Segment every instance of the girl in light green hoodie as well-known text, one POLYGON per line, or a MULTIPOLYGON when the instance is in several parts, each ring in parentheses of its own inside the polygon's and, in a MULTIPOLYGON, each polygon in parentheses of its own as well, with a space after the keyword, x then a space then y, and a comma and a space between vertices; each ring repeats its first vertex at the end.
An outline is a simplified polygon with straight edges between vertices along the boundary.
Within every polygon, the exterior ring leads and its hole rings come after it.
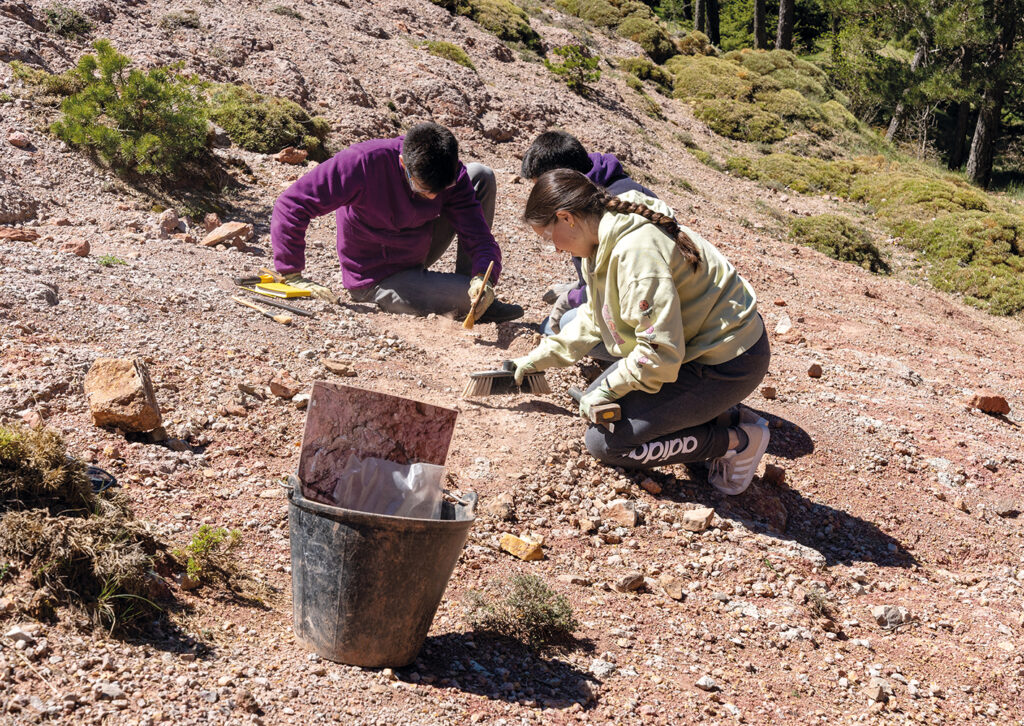
POLYGON ((731 410, 757 387, 767 371, 771 353, 752 289, 720 252, 704 239, 675 221, 672 210, 659 200, 632 191, 613 198, 577 171, 561 169, 542 174, 531 192, 524 215, 525 222, 559 249, 582 258, 589 299, 577 316, 578 323, 544 340, 528 355, 515 360, 517 382, 527 373, 575 363, 600 342, 619 359, 589 386, 580 403, 580 414, 589 421, 592 406, 615 401, 621 405, 622 420, 609 427, 590 425, 585 438, 589 452, 605 464, 632 468, 709 461, 709 481, 721 492, 737 495, 748 487, 770 438, 765 420, 748 410, 731 410))

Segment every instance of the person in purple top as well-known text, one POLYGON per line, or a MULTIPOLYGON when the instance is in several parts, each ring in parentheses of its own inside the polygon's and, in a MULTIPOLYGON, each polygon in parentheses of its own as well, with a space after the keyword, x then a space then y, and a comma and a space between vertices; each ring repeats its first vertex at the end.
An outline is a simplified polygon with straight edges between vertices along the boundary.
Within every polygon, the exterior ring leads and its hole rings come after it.
POLYGON ((522 317, 522 307, 495 300, 493 290, 501 271, 501 251, 490 230, 495 208, 496 185, 493 170, 481 164, 459 162, 457 141, 448 128, 429 122, 414 126, 403 136, 357 143, 340 152, 297 180, 277 199, 272 212, 271 237, 275 268, 289 284, 308 289, 317 297, 335 303, 339 298, 328 288, 305 277, 305 233, 312 218, 334 211, 337 223, 337 250, 344 286, 356 302, 373 302, 387 312, 420 315, 435 313, 465 317, 476 294, 484 289, 476 314, 476 322, 501 322, 522 317), (430 270, 458 234, 455 273, 443 273, 430 270), (484 284, 484 272, 493 261, 492 277, 484 284))
MULTIPOLYGON (((613 196, 629 191, 637 191, 657 199, 657 195, 628 176, 617 158, 612 154, 588 153, 578 139, 564 131, 548 131, 538 136, 527 150, 521 162, 521 177, 534 181, 544 173, 554 169, 567 168, 579 171, 595 184, 602 187, 613 196)), ((577 273, 577 282, 556 286, 546 297, 546 301, 552 304, 551 312, 542 324, 542 330, 547 335, 557 333, 574 319, 576 309, 587 301, 587 292, 581 268, 581 259, 573 257, 572 261, 577 273)), ((607 361, 614 361, 603 345, 599 345, 589 353, 594 358, 607 361)))

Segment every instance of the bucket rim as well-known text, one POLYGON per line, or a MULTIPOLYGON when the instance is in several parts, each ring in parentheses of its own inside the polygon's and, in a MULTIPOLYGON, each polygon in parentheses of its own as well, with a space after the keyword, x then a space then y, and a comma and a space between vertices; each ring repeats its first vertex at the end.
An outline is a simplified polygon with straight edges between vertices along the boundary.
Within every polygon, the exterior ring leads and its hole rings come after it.
MULTIPOLYGON (((451 520, 404 517, 364 512, 325 504, 308 499, 302 494, 301 485, 288 488, 287 495, 290 504, 299 508, 316 513, 334 517, 344 516, 348 519, 367 524, 383 524, 387 523, 400 524, 406 527, 413 525, 436 528, 449 528, 456 529, 470 526, 476 521, 475 510, 472 516, 466 519, 455 519, 451 520)), ((470 492, 466 495, 472 495, 475 500, 475 494, 470 492)))

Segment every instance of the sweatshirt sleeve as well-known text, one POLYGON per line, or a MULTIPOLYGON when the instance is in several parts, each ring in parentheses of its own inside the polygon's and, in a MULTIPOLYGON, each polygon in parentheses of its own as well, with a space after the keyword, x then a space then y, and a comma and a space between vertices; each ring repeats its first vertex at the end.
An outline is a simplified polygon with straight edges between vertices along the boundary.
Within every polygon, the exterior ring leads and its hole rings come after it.
POLYGON ((281 194, 274 205, 271 222, 271 240, 275 269, 283 274, 302 271, 305 267, 305 234, 311 220, 351 203, 363 189, 366 175, 363 154, 349 149, 337 154, 304 175, 281 194))
POLYGON ((636 346, 605 379, 605 384, 617 399, 632 391, 658 392, 664 383, 676 380, 685 351, 684 332, 680 303, 673 279, 667 272, 664 276, 652 275, 636 278, 625 277, 630 281, 619 291, 620 319, 635 330, 636 346))
POLYGON ((460 165, 460 171, 456 183, 445 200, 442 213, 456 230, 460 242, 468 253, 472 263, 471 275, 483 275, 491 261, 495 262, 490 281, 496 284, 501 271, 501 251, 486 221, 481 204, 477 199, 475 190, 464 165, 460 165))
POLYGON ((571 365, 584 357, 601 341, 600 331, 594 321, 589 303, 580 306, 574 322, 555 335, 545 337, 529 356, 537 364, 538 370, 554 367, 563 367, 571 365))

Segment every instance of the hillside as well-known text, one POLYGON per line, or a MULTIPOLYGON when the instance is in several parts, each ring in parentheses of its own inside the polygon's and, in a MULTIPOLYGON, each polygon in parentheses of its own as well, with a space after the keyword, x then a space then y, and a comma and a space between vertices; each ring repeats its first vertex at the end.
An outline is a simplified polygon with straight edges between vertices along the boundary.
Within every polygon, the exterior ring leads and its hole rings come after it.
MULTIPOLYGON (((257 603, 210 585, 188 592, 167 577, 174 604, 161 624, 113 636, 71 608, 37 622, 29 575, 0 561, 0 635, 19 627, 31 636, 0 639, 0 715, 12 723, 475 723, 1018 723, 1023 719, 1024 443, 1024 328, 1020 316, 992 316, 975 289, 936 290, 927 280, 938 263, 896 239, 911 234, 874 186, 861 197, 821 187, 804 192, 730 159, 765 159, 756 142, 714 133, 706 97, 661 94, 646 80, 642 96, 607 62, 589 97, 573 94, 528 51, 511 48, 479 24, 424 0, 316 0, 284 5, 233 1, 194 4, 192 21, 167 21, 185 11, 179 3, 73 0, 100 37, 143 66, 178 62, 207 81, 241 83, 294 101, 330 122, 329 147, 395 134, 426 118, 451 127, 464 156, 495 168, 499 187, 494 231, 506 258, 498 293, 528 309, 524 320, 463 331, 459 320, 390 316, 343 295, 330 215, 310 227, 307 271, 342 294, 342 304, 302 303, 317 316, 284 327, 230 302, 232 280, 270 264, 269 219, 275 197, 306 170, 233 145, 214 149, 219 169, 231 177, 218 196, 128 183, 47 132, 60 111, 30 84, 15 78, 11 60, 59 74, 92 49, 87 41, 46 32, 44 2, 0 0, 0 188, 0 270, 0 424, 42 423, 64 436, 69 452, 116 475, 137 517, 175 546, 184 548, 201 524, 240 530, 236 559, 267 591, 257 603), (592 151, 610 152, 730 258, 757 291, 774 350, 767 388, 746 402, 771 420, 770 473, 739 497, 723 498, 681 466, 642 476, 596 466, 581 447, 584 426, 565 390, 584 381, 580 368, 548 373, 552 396, 463 400, 466 375, 531 349, 546 289, 571 275, 569 262, 519 221, 530 186, 518 177, 520 156, 537 134, 552 127, 570 130, 592 151), (287 506, 278 482, 296 469, 305 411, 267 386, 285 372, 303 386, 325 379, 417 399, 460 412, 447 464, 451 487, 479 492, 484 510, 504 492, 514 499, 512 520, 480 514, 416 664, 393 672, 352 668, 313 657, 293 639, 287 506), (467 594, 511 573, 536 573, 571 601, 581 625, 574 648, 545 654, 473 633, 461 615, 467 594), (82 387, 91 362, 105 356, 139 357, 147 362, 171 441, 147 443, 93 426, 82 387), (893 267, 881 276, 789 240, 791 222, 824 214, 843 215, 865 229, 893 267), (256 231, 246 250, 205 247, 160 233, 161 210, 207 212, 215 204, 222 221, 250 222, 256 231), (496 548, 501 533, 543 533, 546 559, 522 563, 496 548), (616 499, 631 499, 640 517, 637 527, 585 529, 616 499), (475 70, 427 52, 422 41, 453 42, 468 53, 475 70), (682 512, 704 506, 716 509, 711 529, 694 533, 681 528, 682 512), (1010 414, 990 416, 967 404, 983 390, 1006 398, 1010 414), (635 572, 650 578, 648 587, 621 594, 613 585, 635 572), (907 611, 883 628, 870 610, 884 604, 907 611), (322 358, 345 360, 356 377, 340 377, 324 369, 322 358), (681 599, 670 598, 656 583, 665 574, 681 585, 681 599), (61 248, 82 240, 91 248, 82 258, 61 248)), ((580 32, 602 59, 642 56, 641 47, 547 6, 529 22, 547 47, 571 43, 580 32)), ((833 139, 833 162, 882 156, 908 174, 915 166, 872 147, 873 133, 856 125, 833 139)), ((797 133, 767 151, 810 158, 797 133)), ((1014 201, 986 195, 991 214, 1022 215, 1014 201)))

